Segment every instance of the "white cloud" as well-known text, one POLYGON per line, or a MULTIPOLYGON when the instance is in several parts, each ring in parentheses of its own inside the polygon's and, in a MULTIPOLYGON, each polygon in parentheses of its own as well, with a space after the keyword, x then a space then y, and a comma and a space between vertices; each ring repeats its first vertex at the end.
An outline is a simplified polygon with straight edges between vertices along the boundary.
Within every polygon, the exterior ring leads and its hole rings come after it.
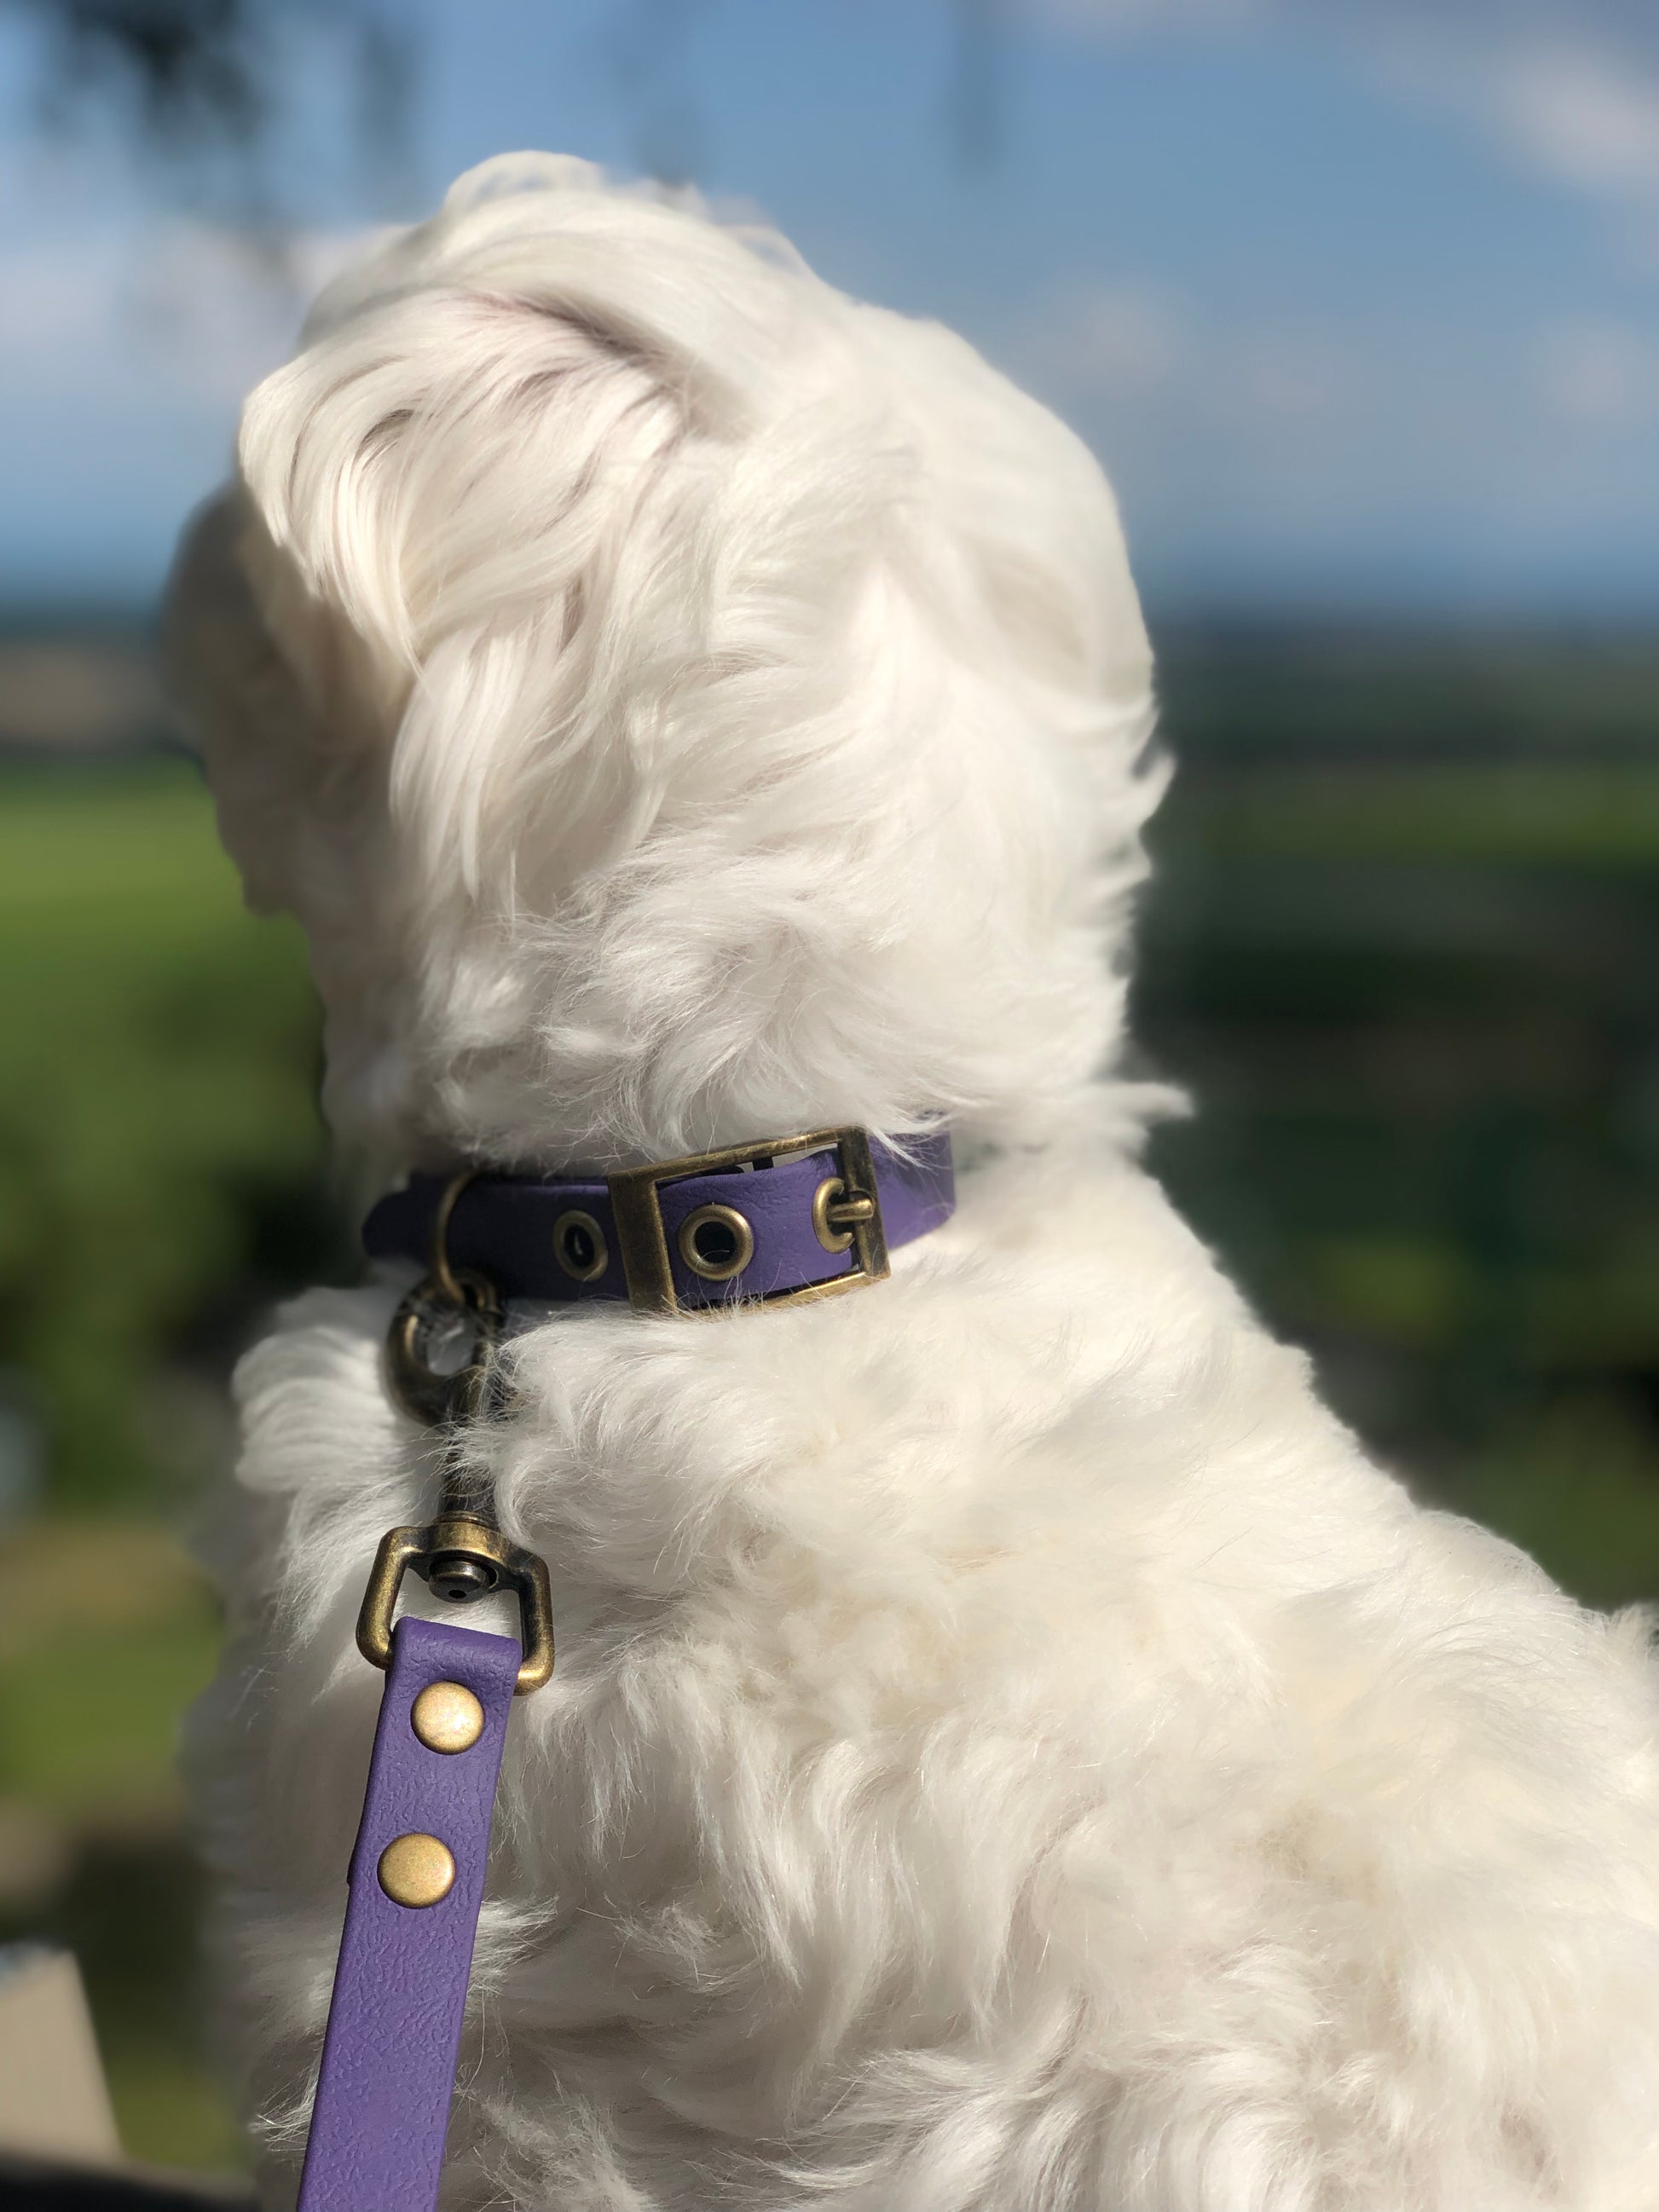
POLYGON ((21 361, 33 358, 46 363, 96 341, 101 325, 100 295, 107 283, 108 271, 99 271, 99 282, 89 286, 87 269, 45 247, 31 246, 0 252, 0 358, 21 361))
MULTIPOLYGON (((1255 587, 1340 595, 1363 570, 1371 588, 1409 604, 1638 604, 1645 611, 1659 509, 1659 322, 1605 266, 1573 276, 1543 257, 1553 294, 1498 280, 1458 301, 1455 256, 1423 236, 1423 286, 1273 289, 1273 304, 1203 276, 1182 291, 1111 282, 1052 293, 1010 348, 1015 368, 1068 414, 1104 458, 1123 498, 1138 559, 1154 594, 1249 599, 1255 587)), ((1605 210, 1629 276, 1659 276, 1659 0, 1259 0, 1250 19, 1347 63, 1401 107, 1436 110, 1502 150, 1507 162, 1605 210)), ((1132 0, 1023 0, 1052 23, 1127 41, 1196 40, 1241 20, 1250 0, 1168 0, 1154 15, 1132 0)))
POLYGON ((1364 404, 1366 374, 1348 334, 1336 328, 1201 315, 1197 307, 1135 285, 1084 279, 1045 291, 1025 312, 1007 347, 1016 369, 1063 407, 1103 405, 1119 416, 1175 417, 1200 410, 1214 420, 1253 421, 1265 427, 1327 418, 1351 403, 1364 404))
POLYGON ((104 395, 113 380, 153 397, 233 410, 250 386, 290 351, 308 297, 362 243, 362 232, 304 234, 270 252, 213 225, 173 219, 135 228, 107 223, 65 230, 46 240, 0 238, 0 398, 59 399, 81 388, 104 395))
POLYGON ((1093 282, 1084 282, 1043 296, 1030 313, 1016 343, 1025 363, 1054 388, 1079 395, 1113 398, 1142 394, 1167 381, 1181 362, 1184 346, 1176 316, 1166 303, 1139 289, 1093 282))
POLYGON ((303 312, 318 289, 360 248, 368 234, 360 230, 300 234, 269 248, 222 228, 177 222, 158 233, 118 307, 142 334, 158 369, 203 398, 235 401, 292 349, 303 312))
POLYGON ((1330 335, 1286 327, 1245 333, 1239 343, 1236 373, 1241 394, 1254 409, 1272 416, 1304 420, 1332 413, 1347 398, 1358 395, 1361 380, 1350 349, 1330 335))
POLYGON ((1628 0, 1352 0, 1339 9, 1326 0, 1024 0, 1032 11, 1066 28, 1115 36, 1249 22, 1291 23, 1315 39, 1341 41, 1402 95, 1453 104, 1540 171, 1557 179, 1659 218, 1659 0, 1636 6, 1628 0))
POLYGON ((1509 56, 1494 73, 1493 105, 1498 120, 1540 166, 1573 184, 1613 193, 1659 194, 1659 78, 1634 74, 1611 53, 1552 44, 1509 56))
POLYGON ((1552 412, 1573 422, 1595 428, 1622 428, 1654 415, 1659 404, 1659 359, 1652 344, 1626 325, 1608 319, 1584 319, 1563 324, 1542 335, 1538 349, 1538 382, 1541 397, 1552 412))
POLYGON ((8 532, 0 592, 124 593, 158 574, 184 514, 225 474, 239 405, 251 386, 290 352, 308 295, 355 246, 358 234, 321 233, 298 240, 280 262, 204 223, 137 216, 67 220, 60 209, 52 225, 21 235, 16 222, 0 219, 0 482, 5 483, 8 532))

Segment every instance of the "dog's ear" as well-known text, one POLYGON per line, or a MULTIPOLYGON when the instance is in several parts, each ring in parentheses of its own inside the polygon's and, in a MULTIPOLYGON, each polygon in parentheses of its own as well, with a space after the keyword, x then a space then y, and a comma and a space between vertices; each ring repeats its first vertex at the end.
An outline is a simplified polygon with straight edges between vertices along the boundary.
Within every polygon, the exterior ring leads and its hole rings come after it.
POLYGON ((910 471, 887 404, 838 343, 842 301, 770 245, 648 194, 617 191, 580 164, 514 159, 460 182, 432 222, 386 242, 323 294, 298 353, 249 398, 238 444, 243 494, 232 551, 311 720, 346 758, 378 751, 404 888, 425 905, 556 900, 578 878, 635 847, 653 822, 687 730, 689 691, 728 684, 728 770, 747 779, 750 712, 735 694, 749 668, 780 689, 866 573, 885 509, 903 504, 910 471))
POLYGON ((685 588, 670 508, 687 490, 687 437, 742 410, 740 395, 652 319, 652 312, 697 295, 685 241, 706 228, 656 210, 669 235, 641 244, 637 209, 627 234, 609 240, 598 222, 502 227, 501 206, 447 208, 446 213, 319 304, 301 351, 254 392, 244 414, 239 453, 252 529, 238 548, 268 626, 309 705, 345 746, 377 743, 387 761, 389 809, 404 842, 405 884, 488 902, 523 864, 526 828, 550 890, 591 864, 635 815, 653 733, 626 702, 649 691, 652 667, 695 650, 696 591, 685 588), (606 701, 622 709, 596 732, 595 706, 606 701))

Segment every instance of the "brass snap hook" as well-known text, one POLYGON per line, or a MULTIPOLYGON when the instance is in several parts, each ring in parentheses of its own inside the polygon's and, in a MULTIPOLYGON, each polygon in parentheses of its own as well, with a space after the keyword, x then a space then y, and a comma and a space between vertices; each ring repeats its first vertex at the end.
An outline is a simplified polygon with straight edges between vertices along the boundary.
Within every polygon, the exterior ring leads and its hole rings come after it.
MULTIPOLYGON (((475 1498, 469 1490, 452 1440, 438 1518, 428 1526, 393 1528, 381 1540, 361 1608, 356 1638, 364 1656, 381 1669, 390 1666, 395 1605, 405 1571, 412 1567, 436 1596, 459 1606, 505 1588, 518 1595, 522 1654, 515 1691, 523 1695, 543 1686, 553 1674, 554 1650, 550 1577, 544 1560, 508 1540, 496 1526, 488 1489, 475 1498)), ((502 1301, 494 1284, 480 1272, 453 1267, 447 1248, 448 1229, 456 1202, 477 1170, 467 1169, 449 1181, 434 1211, 430 1273, 398 1304, 387 1337, 387 1371, 394 1394, 406 1409, 428 1425, 457 1428, 487 1410, 493 1356, 505 1323, 502 1301), (459 1361, 440 1365, 436 1355, 453 1346, 464 1334, 465 1352, 459 1361)))
POLYGON ((522 1655, 514 1693, 524 1695, 542 1686, 552 1675, 555 1657, 550 1577, 543 1559, 511 1542, 498 1530, 471 1516, 445 1516, 428 1527, 395 1527, 381 1540, 356 1629, 358 1649, 372 1664, 385 1670, 391 1663, 394 1607, 405 1571, 412 1568, 438 1595, 457 1599, 458 1594, 445 1587, 445 1577, 459 1561, 475 1565, 485 1575, 484 1589, 510 1588, 519 1599, 522 1655))

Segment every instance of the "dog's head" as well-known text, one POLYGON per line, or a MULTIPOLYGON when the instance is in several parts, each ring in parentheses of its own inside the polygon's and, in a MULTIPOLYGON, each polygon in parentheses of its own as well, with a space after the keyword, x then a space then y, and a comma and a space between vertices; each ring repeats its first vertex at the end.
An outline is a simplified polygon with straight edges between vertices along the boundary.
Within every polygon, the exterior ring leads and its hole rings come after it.
POLYGON ((295 358, 258 388, 244 412, 238 483, 194 526, 174 577, 170 625, 175 680, 202 739, 225 834, 256 906, 293 909, 307 928, 328 1021, 327 1109, 342 1133, 391 1158, 605 1164, 844 1121, 896 1135, 945 1113, 970 1140, 1029 1141, 1076 1112, 1109 1061, 1121 1024, 1122 910, 1156 783, 1139 766, 1151 720, 1149 654, 1109 490, 1079 441, 948 332, 853 302, 817 280, 775 238, 719 224, 693 205, 612 186, 581 163, 511 156, 461 179, 434 220, 384 245, 324 294, 295 358))

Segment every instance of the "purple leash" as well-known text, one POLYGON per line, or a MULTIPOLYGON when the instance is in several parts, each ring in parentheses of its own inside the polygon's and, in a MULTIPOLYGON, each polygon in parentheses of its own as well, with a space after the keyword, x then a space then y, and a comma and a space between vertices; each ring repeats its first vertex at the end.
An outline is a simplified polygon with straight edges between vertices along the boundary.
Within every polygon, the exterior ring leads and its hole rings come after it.
MULTIPOLYGON (((349 1866, 348 1904, 296 2212, 430 2212, 438 2195, 454 2074, 486 1872, 494 1801, 513 1698, 548 1680, 554 1662, 550 1587, 545 1563, 504 1539, 487 1501, 467 1493, 452 1471, 438 1521, 427 1528, 395 1528, 381 1540, 359 1619, 356 1640, 366 1658, 387 1669, 360 1829, 349 1866), (404 1574, 411 1565, 439 1595, 463 1604, 500 1588, 517 1589, 523 1641, 392 1614, 404 1574)), ((484 1395, 485 1367, 478 1358, 450 1381, 459 1412, 484 1395)))
POLYGON ((349 1903, 300 2193, 299 2212, 424 2212, 437 2198, 457 2055, 485 1875, 493 1802, 521 1652, 516 1640, 407 1618, 396 1623, 360 1832, 350 1865, 349 1903))
POLYGON ((400 1303, 388 1334, 388 1381, 404 1409, 451 1437, 439 1516, 430 1526, 392 1528, 380 1543, 356 1629, 363 1656, 386 1670, 296 2212, 432 2212, 438 2194, 459 2040, 486 1873, 493 1806, 513 1697, 543 1686, 554 1669, 550 1589, 546 1565, 501 1534, 490 1500, 470 1485, 456 1448, 464 1425, 501 1409, 495 1352, 507 1299, 626 1301, 640 1312, 694 1312, 819 1298, 884 1280, 890 1251, 948 1219, 956 1202, 948 1132, 936 1128, 901 1151, 846 1127, 713 1152, 586 1180, 477 1174, 417 1178, 374 1208, 363 1234, 371 1257, 429 1257, 430 1274, 400 1303), (520 1641, 394 1615, 400 1584, 410 1568, 441 1598, 460 1606, 501 1589, 518 1594, 520 1641), (471 1340, 462 1365, 438 1364, 431 1354, 459 1329, 471 1340))

